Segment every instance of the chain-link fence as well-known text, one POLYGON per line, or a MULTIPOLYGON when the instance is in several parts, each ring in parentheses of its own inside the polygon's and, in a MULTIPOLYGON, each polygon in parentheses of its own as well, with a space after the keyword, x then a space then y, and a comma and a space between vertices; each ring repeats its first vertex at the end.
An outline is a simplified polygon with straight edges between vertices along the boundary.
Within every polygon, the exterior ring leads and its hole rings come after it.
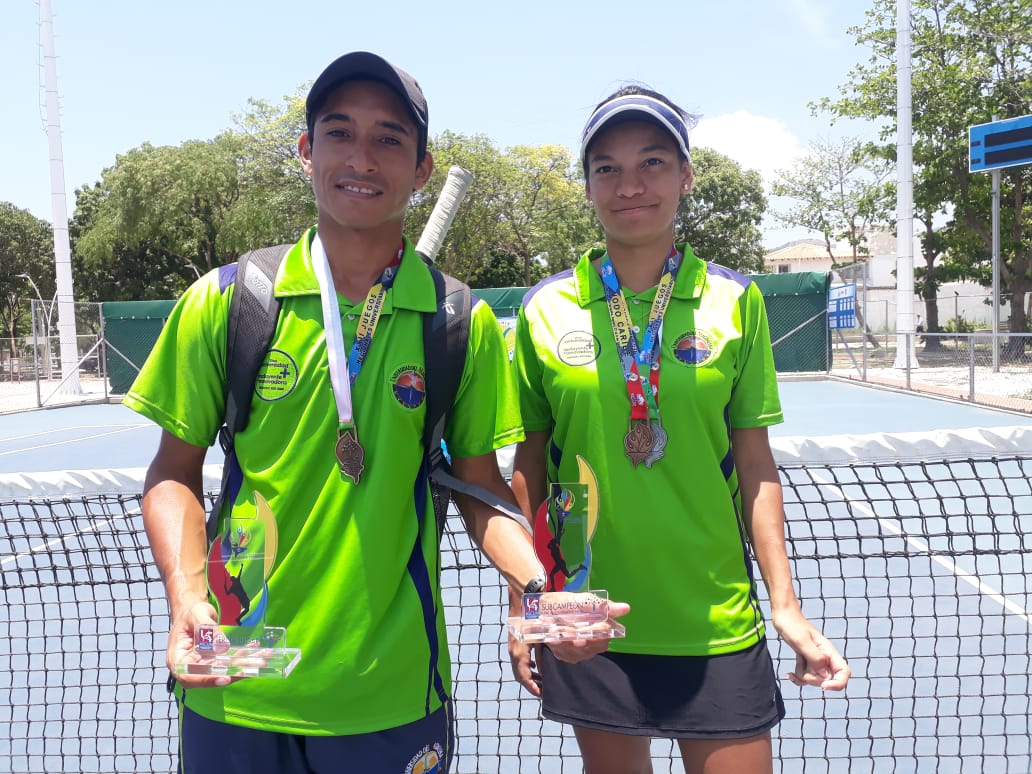
MULTIPOLYGON (((889 290, 870 287, 862 263, 831 272, 754 276, 764 293, 778 373, 814 372, 887 385, 1032 414, 1032 333, 1002 332, 995 343, 991 333, 979 331, 896 333, 894 303, 882 298, 889 290), (828 330, 828 289, 855 283, 856 328, 828 330)), ((106 401, 128 389, 164 324, 173 302, 74 303, 78 337, 72 372, 63 373, 57 306, 32 301, 32 327, 16 339, 0 339, 0 413, 59 404, 106 401)), ((943 297, 951 312, 955 303, 958 313, 948 319, 965 320, 960 293, 943 297)), ((502 319, 510 351, 513 344, 512 320, 502 319)), ((970 302, 985 306, 980 295, 970 302)))
MULTIPOLYGON (((1032 334, 1017 331, 1000 333, 995 339, 991 332, 978 329, 991 326, 992 311, 984 289, 972 287, 944 290, 937 299, 934 318, 936 331, 929 331, 928 306, 919 298, 914 299, 915 331, 897 331, 896 321, 897 307, 895 289, 872 287, 865 264, 859 263, 832 271, 832 287, 856 284, 856 328, 836 332, 831 338, 831 364, 829 372, 834 375, 1015 411, 1032 413, 1032 334)), ((1009 327, 1003 320, 1001 330, 1009 327)))
POLYGON ((1032 413, 1032 333, 1005 333, 995 337, 989 332, 959 333, 914 333, 873 337, 879 345, 872 347, 870 336, 865 340, 858 328, 834 347, 830 374, 1014 411, 1032 413))
POLYGON ((76 340, 74 352, 63 351, 59 305, 31 300, 30 330, 16 338, 0 339, 0 412, 23 410, 60 404, 107 401, 109 393, 106 369, 103 320, 99 303, 74 302, 76 340))

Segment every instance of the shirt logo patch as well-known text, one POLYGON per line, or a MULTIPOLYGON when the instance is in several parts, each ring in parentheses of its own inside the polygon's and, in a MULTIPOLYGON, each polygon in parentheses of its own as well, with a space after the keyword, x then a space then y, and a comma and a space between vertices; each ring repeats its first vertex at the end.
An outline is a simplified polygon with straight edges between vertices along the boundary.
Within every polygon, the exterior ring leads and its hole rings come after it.
POLYGON ((443 771, 444 755, 442 746, 436 742, 421 749, 410 761, 404 770, 406 774, 439 774, 443 771))
POLYGON ((423 369, 414 365, 404 365, 395 370, 391 378, 391 385, 394 396, 402 406, 408 409, 416 409, 425 401, 426 391, 423 369))
POLYGON ((710 336, 704 332, 690 331, 680 336, 675 342, 673 350, 676 359, 687 365, 694 366, 704 365, 714 358, 714 348, 710 336))
POLYGON ((270 349, 258 373, 255 384, 255 393, 262 399, 266 401, 274 401, 282 399, 291 393, 298 383, 298 367, 289 354, 277 349, 270 349))
POLYGON ((591 364, 597 360, 601 350, 600 340, 589 331, 572 331, 565 334, 559 341, 556 348, 557 355, 564 364, 575 367, 591 364))

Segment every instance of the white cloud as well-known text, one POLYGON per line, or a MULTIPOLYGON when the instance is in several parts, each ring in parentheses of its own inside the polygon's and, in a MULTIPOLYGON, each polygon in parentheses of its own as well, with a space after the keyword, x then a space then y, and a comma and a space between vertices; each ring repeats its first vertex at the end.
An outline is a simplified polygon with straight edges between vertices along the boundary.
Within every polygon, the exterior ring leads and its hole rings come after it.
POLYGON ((692 132, 692 145, 711 148, 732 158, 746 168, 758 170, 768 186, 777 178, 776 171, 790 168, 805 151, 800 142, 781 121, 769 117, 755 115, 744 110, 733 113, 702 119, 692 132))

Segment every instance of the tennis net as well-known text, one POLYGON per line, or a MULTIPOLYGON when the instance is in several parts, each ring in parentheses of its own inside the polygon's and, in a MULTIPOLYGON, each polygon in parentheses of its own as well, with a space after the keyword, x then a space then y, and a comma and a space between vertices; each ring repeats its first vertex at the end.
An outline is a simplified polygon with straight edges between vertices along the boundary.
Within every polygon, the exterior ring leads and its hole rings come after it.
MULTIPOLYGON (((789 714, 774 734, 775 752, 783 772, 1024 772, 1032 770, 1032 730, 1029 597, 1032 574, 1032 426, 934 433, 776 440, 774 444, 786 500, 786 531, 799 593, 807 616, 840 646, 855 674, 844 695, 781 684, 789 714)), ((0 730, 0 772, 167 772, 175 770, 175 709, 165 692, 164 648, 168 611, 139 517, 143 469, 0 475, 0 730)), ((443 546, 443 584, 453 659, 459 743, 454 772, 483 774, 491 772, 580 772, 573 734, 540 716, 537 702, 512 681, 503 639, 504 588, 452 516, 443 546)), ((683 772, 674 743, 653 742, 656 772, 683 772)), ((793 654, 771 633, 771 647, 779 675, 793 668, 793 654)), ((205 486, 213 494, 219 471, 206 469, 205 486)))

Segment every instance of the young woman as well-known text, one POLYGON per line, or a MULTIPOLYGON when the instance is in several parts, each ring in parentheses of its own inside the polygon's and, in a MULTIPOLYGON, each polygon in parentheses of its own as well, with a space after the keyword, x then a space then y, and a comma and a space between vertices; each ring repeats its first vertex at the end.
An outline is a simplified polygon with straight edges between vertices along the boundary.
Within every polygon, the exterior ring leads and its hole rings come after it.
POLYGON ((841 691, 851 670, 835 648, 804 617, 793 588, 784 537, 782 493, 765 428, 782 420, 764 303, 758 288, 743 275, 696 257, 687 243, 674 244, 674 221, 680 198, 693 188, 686 114, 660 94, 628 86, 599 104, 584 127, 581 149, 588 197, 605 232, 605 247, 589 250, 574 268, 545 280, 527 294, 519 314, 514 360, 527 439, 517 449, 512 488, 529 516, 549 497, 551 483, 576 482, 589 485, 586 543, 574 573, 555 548, 562 525, 540 513, 535 522, 537 544, 553 587, 607 589, 611 598, 630 602, 625 638, 612 640, 608 651, 581 663, 568 663, 561 648, 534 651, 510 640, 514 675, 533 694, 542 696, 544 716, 573 725, 588 774, 651 772, 650 736, 677 739, 687 773, 772 772, 771 730, 785 714, 768 647, 750 557, 755 556, 768 591, 774 628, 798 655, 791 682, 841 691))

